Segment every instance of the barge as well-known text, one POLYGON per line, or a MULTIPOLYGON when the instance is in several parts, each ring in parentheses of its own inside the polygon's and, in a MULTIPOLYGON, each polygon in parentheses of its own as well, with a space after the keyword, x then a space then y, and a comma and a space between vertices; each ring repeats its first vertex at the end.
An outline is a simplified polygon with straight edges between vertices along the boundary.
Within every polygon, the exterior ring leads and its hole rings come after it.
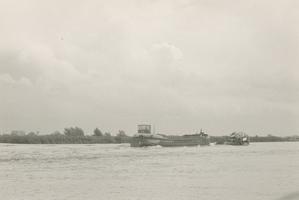
POLYGON ((138 133, 134 135, 130 143, 131 147, 135 147, 154 146, 170 147, 183 146, 205 146, 210 145, 210 138, 208 135, 201 131, 199 133, 193 134, 188 134, 181 136, 174 136, 170 135, 158 134, 151 133, 151 125, 138 125, 138 133))

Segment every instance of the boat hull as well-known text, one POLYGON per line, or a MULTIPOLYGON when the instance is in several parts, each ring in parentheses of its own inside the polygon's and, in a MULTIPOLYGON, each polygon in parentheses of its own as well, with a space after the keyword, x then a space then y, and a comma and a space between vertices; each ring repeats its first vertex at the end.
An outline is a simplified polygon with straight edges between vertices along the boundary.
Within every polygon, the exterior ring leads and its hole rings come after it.
POLYGON ((246 135, 244 136, 243 132, 241 136, 239 135, 241 134, 233 133, 230 137, 225 139, 226 140, 220 140, 215 143, 217 145, 230 145, 241 146, 245 146, 249 145, 250 141, 250 138, 246 135), (238 137, 235 136, 237 135, 238 137))
POLYGON ((163 139, 156 138, 136 137, 134 137, 131 141, 131 147, 136 147, 151 146, 155 146, 170 147, 189 146, 206 146, 210 145, 210 140, 206 138, 194 138, 186 139, 182 137, 178 139, 171 139, 167 138, 163 139))
POLYGON ((230 145, 241 146, 245 146, 249 145, 249 142, 247 141, 243 142, 245 141, 218 141, 214 144, 217 145, 230 145))
POLYGON ((235 141, 227 141, 223 143, 226 145, 230 145, 241 146, 245 146, 249 145, 249 142, 245 142, 235 141))
POLYGON ((131 147, 136 147, 151 146, 157 146, 158 144, 161 140, 159 139, 153 139, 142 137, 134 137, 131 141, 130 143, 131 147))
POLYGON ((204 139, 190 140, 184 140, 186 141, 179 140, 175 141, 177 140, 171 140, 161 141, 161 142, 157 144, 164 147, 168 147, 185 146, 206 146, 210 145, 210 141, 207 139, 206 139, 202 138, 204 139))

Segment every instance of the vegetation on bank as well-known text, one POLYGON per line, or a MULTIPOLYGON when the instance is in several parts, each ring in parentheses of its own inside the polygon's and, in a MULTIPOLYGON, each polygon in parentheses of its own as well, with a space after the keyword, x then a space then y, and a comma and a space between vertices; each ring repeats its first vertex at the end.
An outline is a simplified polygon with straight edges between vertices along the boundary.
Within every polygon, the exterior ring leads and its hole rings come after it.
MULTIPOLYGON (((90 136, 84 134, 84 132, 81 128, 75 127, 75 128, 72 127, 64 129, 63 133, 56 131, 49 135, 39 135, 39 132, 31 132, 26 134, 25 131, 13 131, 9 134, 0 135, 0 143, 5 143, 28 144, 97 144, 120 143, 130 143, 132 137, 126 135, 125 131, 119 130, 116 136, 112 136, 110 132, 102 133, 97 127, 94 131, 94 134, 90 136)), ((261 137, 257 136, 250 137, 250 142, 278 142, 293 141, 288 137, 278 137, 270 135, 261 137)), ((228 136, 210 136, 210 142, 213 143, 226 140, 228 136)))
POLYGON ((37 132, 38 133, 31 132, 27 134, 23 131, 12 131, 11 134, 6 134, 0 135, 0 143, 5 143, 28 144, 97 144, 120 143, 129 143, 132 137, 127 136, 123 130, 119 130, 116 136, 112 136, 110 132, 106 132, 104 135, 97 127, 94 131, 94 133, 92 136, 88 136, 84 135, 84 131, 80 128, 76 127, 75 128, 71 127, 72 128, 65 128, 64 133, 60 133, 58 130, 49 135, 41 135, 37 132))
MULTIPOLYGON (((290 140, 286 137, 278 137, 270 135, 266 136, 260 136, 262 137, 258 136, 250 137, 250 142, 283 142, 288 141, 290 140)), ((224 141, 226 140, 228 136, 211 136, 210 138, 210 142, 212 143, 217 142, 224 141)))

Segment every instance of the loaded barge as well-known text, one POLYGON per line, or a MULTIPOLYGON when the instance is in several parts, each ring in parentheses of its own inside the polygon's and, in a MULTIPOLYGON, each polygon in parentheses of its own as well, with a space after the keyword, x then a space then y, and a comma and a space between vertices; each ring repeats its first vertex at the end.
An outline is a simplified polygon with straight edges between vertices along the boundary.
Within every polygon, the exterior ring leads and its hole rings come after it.
POLYGON ((200 133, 184 135, 182 136, 173 136, 169 135, 169 136, 162 134, 157 134, 151 133, 151 125, 138 125, 138 133, 134 135, 131 141, 131 147, 155 146, 157 146, 158 145, 164 147, 187 146, 206 146, 210 144, 210 140, 208 135, 200 131, 200 133))

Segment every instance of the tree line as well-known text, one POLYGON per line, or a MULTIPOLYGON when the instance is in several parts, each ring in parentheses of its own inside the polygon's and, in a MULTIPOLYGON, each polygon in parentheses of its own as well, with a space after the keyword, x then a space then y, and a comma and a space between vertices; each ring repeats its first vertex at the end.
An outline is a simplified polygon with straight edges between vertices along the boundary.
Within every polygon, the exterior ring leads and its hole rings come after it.
MULTIPOLYGON (((120 143, 130 143, 132 137, 126 135, 125 131, 119 130, 115 137, 109 132, 102 133, 97 127, 93 132, 93 135, 89 136, 84 134, 84 132, 81 128, 77 127, 71 127, 69 128, 64 128, 63 133, 56 131, 48 135, 39 135, 39 132, 30 132, 26 134, 25 131, 20 130, 20 131, 13 130, 10 134, 6 134, 0 135, 0 143, 6 143, 29 144, 97 144, 120 143)), ((270 135, 266 136, 256 136, 250 138, 250 142, 279 142, 288 141, 288 138, 284 137, 279 137, 270 135)), ((210 136, 210 142, 212 143, 226 140, 228 136, 210 136)))
POLYGON ((110 132, 102 133, 97 127, 94 131, 94 134, 90 136, 84 134, 84 132, 81 128, 77 127, 72 127, 68 128, 64 128, 63 134, 59 131, 55 131, 49 135, 39 135, 39 132, 31 132, 27 134, 23 131, 13 131, 9 134, 0 135, 0 143, 6 143, 29 144, 95 144, 100 143, 98 144, 117 143, 129 143, 132 137, 127 136, 123 130, 119 130, 116 136, 112 136, 110 132))
MULTIPOLYGON (((284 137, 279 137, 270 135, 266 136, 257 136, 257 135, 253 137, 250 137, 250 142, 281 142, 288 141, 288 138, 284 137)), ((216 142, 223 141, 227 140, 228 136, 210 136, 210 142, 212 143, 216 142)))

